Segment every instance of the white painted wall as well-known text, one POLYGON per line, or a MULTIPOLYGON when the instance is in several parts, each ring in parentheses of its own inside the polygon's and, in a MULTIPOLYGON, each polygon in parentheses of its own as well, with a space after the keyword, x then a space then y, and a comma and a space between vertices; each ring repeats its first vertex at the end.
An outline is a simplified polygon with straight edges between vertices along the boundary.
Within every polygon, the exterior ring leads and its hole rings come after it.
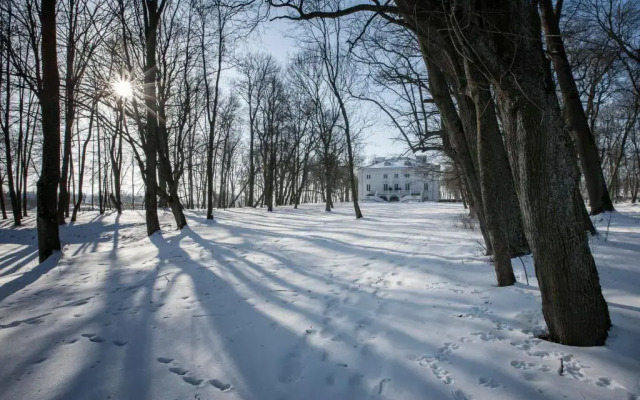
POLYGON ((425 178, 423 171, 419 171, 412 167, 365 167, 359 170, 357 174, 358 178, 358 199, 365 199, 369 193, 373 193, 402 196, 407 194, 406 188, 406 184, 410 184, 410 193, 418 193, 423 192, 423 201, 439 201, 439 172, 429 172, 425 178), (384 191, 384 184, 386 184, 394 190, 397 183, 400 187, 400 191, 384 191), (425 182, 427 185, 427 190, 423 190, 425 182), (370 185, 370 190, 367 190, 367 185, 370 185), (407 178, 406 174, 410 175, 407 178))

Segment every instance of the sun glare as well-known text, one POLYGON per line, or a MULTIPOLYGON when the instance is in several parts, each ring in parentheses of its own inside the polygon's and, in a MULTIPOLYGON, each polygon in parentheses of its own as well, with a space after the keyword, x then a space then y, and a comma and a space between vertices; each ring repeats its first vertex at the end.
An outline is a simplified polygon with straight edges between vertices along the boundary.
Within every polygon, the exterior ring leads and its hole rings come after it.
POLYGON ((114 92, 116 95, 124 98, 128 98, 132 97, 133 93, 133 89, 132 84, 130 81, 124 79, 120 79, 113 84, 113 88, 114 92))

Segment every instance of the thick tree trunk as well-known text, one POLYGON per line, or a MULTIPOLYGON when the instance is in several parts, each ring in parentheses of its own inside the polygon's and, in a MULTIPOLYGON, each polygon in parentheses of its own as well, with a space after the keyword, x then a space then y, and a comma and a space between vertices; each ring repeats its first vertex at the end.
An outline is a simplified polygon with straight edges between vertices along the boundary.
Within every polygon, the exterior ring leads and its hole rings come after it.
MULTIPOLYGON (((166 192, 168 191, 168 185, 166 179, 164 178, 164 174, 161 173, 161 167, 159 167, 158 174, 158 184, 160 189, 166 192)), ((158 207, 161 208, 166 208, 168 207, 168 203, 167 199, 163 196, 159 196, 158 201, 158 207)))
POLYGON ((57 188, 60 176, 60 121, 59 76, 57 58, 56 35, 56 0, 42 0, 40 14, 42 39, 41 43, 42 61, 42 88, 39 96, 41 111, 43 136, 42 151, 42 165, 40 177, 37 184, 37 222, 39 259, 42 263, 56 250, 60 250, 59 228, 57 216, 57 188))
POLYGON ((144 83, 145 104, 147 111, 146 142, 145 151, 146 164, 145 167, 145 211, 147 230, 149 236, 160 230, 160 227, 157 210, 157 139, 158 133, 156 83, 157 66, 156 62, 157 30, 160 18, 161 11, 157 7, 157 1, 149 0, 144 0, 146 3, 146 8, 148 15, 148 24, 145 28, 146 45, 145 47, 146 57, 144 83))
MULTIPOLYGON (((450 40, 443 40, 443 44, 450 66, 447 74, 453 88, 452 93, 458 108, 458 113, 466 140, 470 159, 477 174, 478 185, 483 192, 478 147, 478 128, 490 130, 484 133, 485 146, 491 147, 491 157, 485 159, 485 166, 491 173, 500 175, 501 179, 494 180, 495 187, 487 193, 492 193, 491 201, 498 203, 503 223, 494 226, 502 226, 505 231, 510 256, 515 257, 530 253, 524 232, 520 210, 507 155, 502 139, 492 96, 487 83, 473 64, 465 63, 453 44, 450 40), (484 90, 478 91, 479 100, 484 107, 478 110, 475 100, 469 96, 469 86, 473 84, 473 80, 482 80, 484 90), (466 69, 469 68, 476 78, 468 78, 466 69), (479 117, 484 122, 482 126, 478 127, 479 117)), ((486 214, 486 207, 483 200, 479 206, 486 214)), ((490 227, 486 226, 487 235, 491 236, 490 227)))
POLYGON ((477 120, 477 145, 480 186, 488 233, 494 252, 493 257, 498 286, 507 286, 512 285, 516 282, 511 262, 511 253, 506 232, 506 221, 503 215, 504 210, 501 200, 509 193, 504 193, 505 186, 504 181, 512 179, 510 169, 497 163, 499 154, 504 152, 503 144, 499 136, 499 132, 488 83, 484 81, 483 76, 475 70, 474 66, 465 63, 465 67, 468 85, 467 89, 475 105, 475 112, 477 120))
POLYGON ((592 216, 606 211, 613 211, 614 209, 602 170, 597 147, 587 119, 565 50, 558 23, 551 0, 540 0, 539 2, 546 42, 563 98, 564 116, 575 143, 575 148, 577 152, 588 193, 592 216))
POLYGON ((170 198, 168 202, 170 208, 171 208, 176 224, 178 231, 188 225, 187 224, 186 218, 183 211, 183 207, 179 200, 179 197, 176 189, 171 194, 170 198))
POLYGON ((545 62, 539 37, 540 21, 534 6, 526 0, 502 0, 489 6, 478 2, 471 11, 469 4, 460 2, 452 17, 459 19, 456 33, 468 56, 482 65, 494 85, 499 106, 505 119, 503 124, 508 154, 512 165, 527 238, 533 253, 542 299, 543 314, 548 327, 550 340, 569 345, 588 346, 604 344, 610 324, 608 309, 601 291, 597 270, 589 248, 583 220, 578 215, 575 195, 578 183, 577 163, 570 139, 565 130, 550 73, 545 62), (491 26, 491 30, 484 29, 487 24, 491 26))
MULTIPOLYGON (((475 111, 478 136, 482 134, 482 138, 476 138, 479 164, 479 175, 485 213, 489 213, 487 201, 491 201, 493 205, 489 206, 501 221, 498 225, 503 230, 510 258, 521 256, 530 253, 524 230, 521 213, 515 188, 511 169, 499 126, 493 98, 490 89, 490 84, 475 65, 465 61, 465 71, 468 90, 475 105, 475 111), (489 184, 491 188, 484 187, 485 182, 489 184), (484 148, 482 153, 479 148, 482 144, 484 148), (484 162, 479 158, 484 157, 484 162)), ((502 233, 497 234, 502 237, 502 233)))

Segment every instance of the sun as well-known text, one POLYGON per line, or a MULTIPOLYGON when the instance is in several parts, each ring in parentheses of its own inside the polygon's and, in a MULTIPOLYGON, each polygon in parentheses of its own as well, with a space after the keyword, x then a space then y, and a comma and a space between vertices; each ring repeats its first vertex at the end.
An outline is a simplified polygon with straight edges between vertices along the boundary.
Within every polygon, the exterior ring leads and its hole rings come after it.
POLYGON ((125 98, 131 98, 133 95, 133 87, 131 81, 122 78, 117 81, 113 83, 113 89, 115 94, 120 97, 125 98))

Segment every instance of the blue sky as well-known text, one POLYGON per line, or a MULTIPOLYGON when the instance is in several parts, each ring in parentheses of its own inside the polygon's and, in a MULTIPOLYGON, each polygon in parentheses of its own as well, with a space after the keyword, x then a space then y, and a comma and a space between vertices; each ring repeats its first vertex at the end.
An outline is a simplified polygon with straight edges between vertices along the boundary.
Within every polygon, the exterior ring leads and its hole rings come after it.
MULTIPOLYGON (((290 55, 296 52, 296 48, 294 40, 288 36, 302 22, 282 20, 265 22, 259 32, 255 33, 246 45, 247 50, 255 51, 258 50, 270 53, 277 58, 284 64, 290 55)), ((367 104, 362 104, 363 111, 366 115, 368 127, 362 133, 365 145, 364 151, 367 158, 374 156, 387 156, 398 155, 406 151, 407 147, 404 143, 397 140, 398 132, 387 124, 387 121, 382 118, 377 118, 380 114, 378 110, 369 110, 367 104)))

